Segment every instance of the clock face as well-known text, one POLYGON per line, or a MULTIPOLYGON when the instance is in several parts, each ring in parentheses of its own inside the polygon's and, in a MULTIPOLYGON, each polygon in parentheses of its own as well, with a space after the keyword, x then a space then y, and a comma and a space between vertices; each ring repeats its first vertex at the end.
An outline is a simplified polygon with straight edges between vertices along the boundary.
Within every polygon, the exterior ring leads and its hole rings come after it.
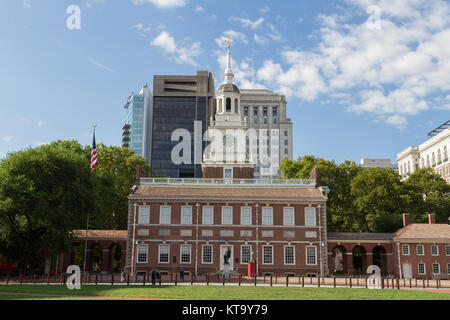
POLYGON ((224 146, 229 147, 233 146, 235 143, 235 137, 231 135, 225 135, 223 139, 223 142, 224 146))

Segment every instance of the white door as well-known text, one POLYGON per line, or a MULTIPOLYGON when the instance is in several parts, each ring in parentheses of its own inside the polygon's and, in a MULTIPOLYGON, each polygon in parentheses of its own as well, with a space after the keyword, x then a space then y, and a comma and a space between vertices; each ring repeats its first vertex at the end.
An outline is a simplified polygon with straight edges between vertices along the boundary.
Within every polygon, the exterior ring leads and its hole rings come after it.
POLYGON ((412 279, 412 265, 409 263, 404 263, 403 266, 403 275, 405 279, 412 279))
POLYGON ((228 260, 227 258, 230 267, 229 270, 232 271, 233 271, 233 256, 234 258, 233 250, 233 246, 231 245, 223 245, 221 246, 220 263, 220 270, 223 271, 226 258, 226 256, 230 255, 229 256, 228 260))

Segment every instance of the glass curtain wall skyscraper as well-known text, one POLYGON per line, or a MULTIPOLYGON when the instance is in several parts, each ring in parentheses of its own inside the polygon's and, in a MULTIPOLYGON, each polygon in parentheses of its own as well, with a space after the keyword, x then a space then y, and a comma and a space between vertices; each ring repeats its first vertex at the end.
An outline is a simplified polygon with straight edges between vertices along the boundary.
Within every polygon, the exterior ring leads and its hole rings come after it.
POLYGON ((122 141, 122 146, 127 147, 134 151, 138 155, 144 157, 149 161, 150 157, 150 139, 149 141, 151 127, 152 105, 152 98, 151 93, 147 85, 144 85, 140 92, 136 94, 134 93, 130 95, 124 107, 126 111, 126 121, 123 128, 122 141))

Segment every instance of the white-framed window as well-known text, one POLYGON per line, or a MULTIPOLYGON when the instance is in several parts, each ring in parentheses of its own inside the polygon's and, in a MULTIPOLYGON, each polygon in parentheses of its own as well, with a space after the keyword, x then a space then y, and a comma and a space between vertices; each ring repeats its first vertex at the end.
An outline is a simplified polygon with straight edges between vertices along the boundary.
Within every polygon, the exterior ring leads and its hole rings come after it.
POLYGON ((252 208, 250 207, 241 207, 241 225, 252 225, 252 208))
POLYGON ((249 263, 251 256, 251 246, 249 245, 242 245, 241 248, 241 264, 245 264, 249 263))
POLYGON ((137 247, 137 263, 148 263, 148 245, 146 244, 138 244, 137 247))
POLYGON ((180 263, 185 264, 190 264, 191 262, 191 252, 192 246, 189 244, 182 244, 180 247, 180 263))
POLYGON ((309 207, 305 208, 305 226, 316 226, 316 208, 312 207, 309 207))
POLYGON ((408 245, 402 245, 402 254, 405 255, 410 255, 410 246, 408 245))
POLYGON ((264 247, 263 245, 263 264, 273 264, 273 246, 269 245, 265 245, 264 247))
POLYGON ((214 207, 210 206, 204 206, 203 209, 203 216, 202 223, 205 225, 213 225, 214 223, 214 207))
POLYGON ((171 206, 161 206, 160 209, 160 224, 170 224, 171 222, 171 206))
POLYGON ((139 206, 138 223, 139 224, 149 224, 150 220, 150 207, 148 206, 139 206))
POLYGON ((285 207, 284 209, 283 207, 284 225, 288 225, 292 226, 295 225, 295 212, 293 207, 285 207))
POLYGON ((306 247, 306 265, 317 265, 317 247, 313 246, 310 246, 306 247))
POLYGON ((416 248, 417 255, 422 256, 424 255, 424 246, 422 245, 417 245, 416 248))
POLYGON ((192 223, 192 206, 182 206, 181 224, 187 225, 191 225, 192 223))
POLYGON ((448 263, 447 266, 447 273, 450 274, 450 263, 448 263))
POLYGON ((160 244, 159 247, 159 263, 169 263, 170 249, 170 245, 166 244, 160 244))
POLYGON ((426 273, 426 267, 424 263, 419 263, 418 266, 418 274, 421 275, 425 275, 426 273))
POLYGON ((293 246, 285 246, 284 249, 284 264, 287 265, 295 265, 295 247, 293 246))
POLYGON ((263 207, 262 210, 262 225, 273 225, 273 208, 271 207, 263 207))
POLYGON ((212 264, 213 262, 213 246, 208 244, 202 246, 202 263, 205 264, 212 264))
POLYGON ((227 206, 223 206, 222 209, 222 224, 225 225, 232 225, 233 223, 233 207, 227 206))
POLYGON ((446 247, 446 256, 450 256, 450 246, 446 246, 445 249, 446 247))
POLYGON ((224 179, 233 179, 233 169, 231 168, 224 168, 224 179))
POLYGON ((439 252, 438 245, 432 245, 431 248, 431 252, 432 256, 438 256, 439 254, 439 252))
POLYGON ((440 264, 438 263, 433 263, 432 267, 433 269, 433 274, 437 275, 440 274, 440 264))

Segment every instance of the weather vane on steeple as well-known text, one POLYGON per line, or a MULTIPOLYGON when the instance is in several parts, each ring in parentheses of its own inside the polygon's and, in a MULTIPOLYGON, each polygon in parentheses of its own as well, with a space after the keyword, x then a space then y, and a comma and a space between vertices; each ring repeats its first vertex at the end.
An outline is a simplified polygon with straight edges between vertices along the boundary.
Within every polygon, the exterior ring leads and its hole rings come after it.
POLYGON ((224 77, 225 81, 225 83, 232 84, 232 82, 234 75, 231 68, 231 53, 230 51, 231 45, 233 42, 232 40, 228 40, 226 39, 222 41, 227 44, 228 51, 227 54, 227 66, 224 77))

